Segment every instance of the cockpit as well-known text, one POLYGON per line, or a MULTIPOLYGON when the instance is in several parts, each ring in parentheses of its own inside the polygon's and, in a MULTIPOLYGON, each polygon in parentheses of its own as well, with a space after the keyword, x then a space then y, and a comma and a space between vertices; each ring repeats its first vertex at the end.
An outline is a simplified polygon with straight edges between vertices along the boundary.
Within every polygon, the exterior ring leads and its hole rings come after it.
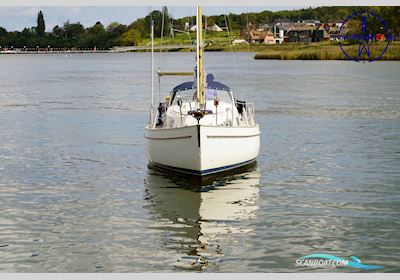
MULTIPOLYGON (((231 103, 233 100, 231 89, 226 85, 220 82, 214 80, 214 76, 212 74, 208 74, 206 80, 206 86, 204 92, 205 101, 214 100, 218 99, 220 102, 224 102, 231 103)), ((197 100, 197 96, 196 81, 189 81, 181 84, 175 87, 172 91, 170 102, 169 106, 177 105, 178 100, 182 100, 179 102, 189 102, 197 100)))

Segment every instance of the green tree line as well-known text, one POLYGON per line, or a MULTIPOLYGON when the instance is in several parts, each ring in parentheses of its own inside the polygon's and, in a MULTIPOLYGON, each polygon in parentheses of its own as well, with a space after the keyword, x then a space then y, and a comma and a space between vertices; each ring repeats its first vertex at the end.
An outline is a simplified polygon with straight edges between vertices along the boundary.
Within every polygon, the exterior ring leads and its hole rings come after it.
MULTIPOLYGON (((175 19, 170 16, 165 6, 161 11, 157 10, 153 11, 143 18, 140 18, 128 25, 126 25, 114 22, 105 27, 100 21, 93 26, 85 28, 80 22, 73 23, 67 22, 60 26, 58 25, 53 28, 51 32, 45 32, 45 19, 41 10, 38 14, 37 21, 37 26, 23 29, 22 31, 13 31, 9 32, 0 25, 0 47, 28 48, 45 47, 50 46, 54 48, 109 48, 116 46, 138 45, 145 39, 149 38, 151 21, 154 21, 155 33, 156 38, 162 35, 169 36, 171 27, 183 30, 186 26, 186 23, 194 24, 195 20, 194 17, 186 17, 175 19)), ((227 27, 232 31, 245 29, 249 23, 253 24, 262 23, 272 23, 284 20, 296 21, 300 20, 317 20, 324 22, 331 20, 344 20, 353 13, 363 11, 371 11, 382 17, 387 23, 390 29, 390 32, 398 36, 400 32, 400 7, 396 6, 388 7, 384 6, 376 7, 354 7, 346 6, 344 7, 336 6, 334 7, 320 7, 295 10, 289 10, 273 12, 267 10, 257 13, 253 12, 249 13, 222 15, 215 15, 207 16, 207 22, 209 26, 216 24, 222 27, 227 27)))

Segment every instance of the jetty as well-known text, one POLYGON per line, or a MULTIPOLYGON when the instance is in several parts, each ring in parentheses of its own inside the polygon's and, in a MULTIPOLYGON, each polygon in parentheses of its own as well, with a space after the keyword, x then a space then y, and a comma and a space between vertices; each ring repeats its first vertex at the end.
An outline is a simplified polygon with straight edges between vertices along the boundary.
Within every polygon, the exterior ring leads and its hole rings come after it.
MULTIPOLYGON (((151 51, 151 46, 116 46, 110 49, 86 48, 50 48, 52 47, 44 48, 8 48, 0 49, 0 54, 53 54, 62 53, 66 54, 73 53, 117 53, 138 52, 142 52, 151 51)), ((154 50, 166 50, 164 51, 187 49, 195 49, 196 45, 182 44, 176 44, 172 45, 164 45, 154 46, 154 50)))

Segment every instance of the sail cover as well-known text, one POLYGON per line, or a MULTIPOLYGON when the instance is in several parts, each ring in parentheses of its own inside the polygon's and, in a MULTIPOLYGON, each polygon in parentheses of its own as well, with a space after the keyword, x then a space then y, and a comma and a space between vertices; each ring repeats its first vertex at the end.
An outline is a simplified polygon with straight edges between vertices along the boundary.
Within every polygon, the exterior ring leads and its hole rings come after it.
MULTIPOLYGON (((206 88, 209 89, 222 90, 226 91, 230 91, 230 87, 220 82, 214 80, 214 76, 212 74, 208 74, 206 80, 206 88)), ((188 81, 174 87, 173 90, 174 93, 178 91, 182 91, 196 88, 196 82, 194 81, 188 81)))

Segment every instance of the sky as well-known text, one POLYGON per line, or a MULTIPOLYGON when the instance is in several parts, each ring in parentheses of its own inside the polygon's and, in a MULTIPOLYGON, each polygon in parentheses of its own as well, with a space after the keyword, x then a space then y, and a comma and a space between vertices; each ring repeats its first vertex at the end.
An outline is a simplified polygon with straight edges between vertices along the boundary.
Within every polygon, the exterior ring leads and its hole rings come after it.
MULTIPOLYGON (((10 31, 22 31, 22 28, 36 26, 37 13, 42 10, 44 15, 46 26, 46 31, 51 31, 54 26, 59 25, 63 25, 66 21, 75 22, 79 22, 86 27, 92 26, 99 20, 105 27, 112 22, 116 21, 123 24, 130 24, 138 18, 144 17, 153 9, 161 9, 161 7, 132 6, 126 7, 119 6, 109 7, 105 6, 99 7, 87 6, 71 7, 73 6, 64 7, 58 6, 36 7, 12 7, 0 6, 0 26, 10 31)), ((203 13, 207 15, 225 14, 229 13, 258 12, 266 10, 274 11, 307 8, 306 6, 259 6, 245 7, 241 6, 231 7, 222 7, 211 6, 207 7, 203 7, 203 13)), ((174 7, 168 7, 170 14, 175 18, 184 17, 190 15, 195 15, 195 7, 190 7, 176 6, 174 7)))

